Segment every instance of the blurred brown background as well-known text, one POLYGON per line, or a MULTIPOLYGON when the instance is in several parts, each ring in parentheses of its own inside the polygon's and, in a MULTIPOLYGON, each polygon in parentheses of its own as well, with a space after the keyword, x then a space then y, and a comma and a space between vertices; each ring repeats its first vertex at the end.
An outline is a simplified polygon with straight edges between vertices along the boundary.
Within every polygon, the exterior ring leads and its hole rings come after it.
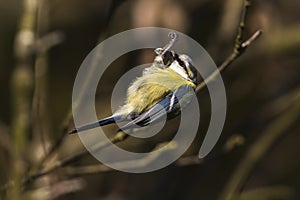
MULTIPOLYGON (((84 149, 76 135, 68 136, 61 139, 62 129, 72 129, 72 119, 68 114, 71 107, 72 86, 78 69, 86 56, 98 43, 110 36, 135 27, 154 26, 164 27, 180 31, 190 36, 200 43, 209 53, 218 65, 232 52, 243 3, 242 0, 213 1, 201 0, 79 0, 75 1, 67 0, 38 1, 34 0, 0 0, 0 135, 0 179, 1 199, 100 199, 111 200, 146 199, 225 199, 236 183, 237 192, 229 199, 300 199, 300 161, 298 157, 300 143, 299 126, 300 102, 300 20, 300 2, 293 0, 282 1, 272 0, 253 1, 246 20, 245 39, 258 29, 262 29, 264 34, 237 60, 222 74, 227 93, 228 109, 225 127, 216 147, 202 162, 188 161, 183 166, 178 162, 158 171, 144 174, 131 174, 115 171, 96 173, 86 175, 69 172, 63 168, 30 183, 23 189, 22 180, 37 169, 41 159, 57 140, 62 141, 60 148, 56 150, 44 167, 84 149), (22 47, 22 43, 16 39, 22 29, 31 30, 34 34, 33 41, 34 45, 22 47), (26 5, 34 5, 32 13, 25 17, 26 5)), ((151 61, 154 55, 150 52, 134 52, 123 56, 114 62, 101 81, 102 86, 97 95, 98 117, 110 115, 110 92, 120 76, 135 65, 151 61)), ((206 90, 199 93, 199 102, 201 109, 201 122, 198 136, 184 157, 193 158, 197 154, 209 120, 209 96, 206 90)), ((125 141, 122 147, 138 151, 149 151, 159 143, 172 138, 172 131, 177 128, 175 119, 167 128, 166 134, 144 142, 132 139, 125 141)), ((73 163, 72 167, 98 164, 97 160, 87 155, 73 163)), ((107 127, 107 131, 112 134, 116 127, 107 127)), ((32 42, 29 34, 26 41, 32 42)))

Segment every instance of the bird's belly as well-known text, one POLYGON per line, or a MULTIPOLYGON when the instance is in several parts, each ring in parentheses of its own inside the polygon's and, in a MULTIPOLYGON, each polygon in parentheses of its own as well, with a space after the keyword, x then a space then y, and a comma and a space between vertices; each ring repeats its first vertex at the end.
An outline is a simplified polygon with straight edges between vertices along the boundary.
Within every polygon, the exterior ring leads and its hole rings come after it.
POLYGON ((166 96, 170 91, 170 89, 160 85, 156 85, 150 84, 152 85, 145 84, 134 93, 127 96, 127 103, 131 105, 134 105, 134 111, 132 112, 141 113, 150 108, 166 96))

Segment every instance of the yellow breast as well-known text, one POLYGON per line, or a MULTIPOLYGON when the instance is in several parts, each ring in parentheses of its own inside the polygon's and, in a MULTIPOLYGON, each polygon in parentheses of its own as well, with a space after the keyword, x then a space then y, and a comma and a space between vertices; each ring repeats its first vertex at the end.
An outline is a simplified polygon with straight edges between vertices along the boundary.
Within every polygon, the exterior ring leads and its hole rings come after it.
POLYGON ((178 74, 171 69, 157 69, 154 73, 144 74, 143 76, 136 79, 129 88, 127 92, 127 99, 126 103, 130 105, 131 112, 135 112, 140 113, 150 108, 159 101, 163 98, 169 93, 177 89, 183 85, 189 85, 195 88, 195 84, 183 78, 178 74))

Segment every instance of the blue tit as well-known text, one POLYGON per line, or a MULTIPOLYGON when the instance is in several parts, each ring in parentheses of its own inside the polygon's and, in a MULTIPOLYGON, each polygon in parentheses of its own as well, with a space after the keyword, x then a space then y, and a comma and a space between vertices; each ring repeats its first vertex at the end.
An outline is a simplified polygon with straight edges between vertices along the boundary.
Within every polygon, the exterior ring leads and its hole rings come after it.
POLYGON ((155 51, 157 54, 152 65, 144 70, 142 75, 134 80, 127 90, 127 97, 124 105, 122 106, 111 116, 89 124, 87 124, 72 130, 68 133, 75 133, 117 122, 126 123, 118 130, 123 130, 131 128, 137 125, 140 126, 145 126, 158 121, 165 115, 167 115, 168 119, 180 114, 180 109, 184 109, 189 103, 196 87, 197 73, 190 57, 184 54, 177 54, 176 52, 169 50, 165 51, 161 48, 157 48, 155 51))

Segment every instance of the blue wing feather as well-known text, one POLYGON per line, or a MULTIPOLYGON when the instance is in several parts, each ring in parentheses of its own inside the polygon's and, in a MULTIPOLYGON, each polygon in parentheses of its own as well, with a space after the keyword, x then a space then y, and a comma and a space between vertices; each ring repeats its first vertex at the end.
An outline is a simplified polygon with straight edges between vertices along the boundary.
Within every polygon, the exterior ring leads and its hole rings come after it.
POLYGON ((184 96, 186 93, 190 92, 195 90, 190 86, 186 85, 180 87, 173 93, 168 94, 168 95, 156 104, 153 107, 141 114, 136 118, 130 122, 119 128, 121 129, 118 130, 125 130, 131 128, 132 128, 137 125, 140 126, 146 126, 150 124, 155 122, 165 115, 170 113, 174 111, 175 109, 179 108, 179 102, 184 96))

